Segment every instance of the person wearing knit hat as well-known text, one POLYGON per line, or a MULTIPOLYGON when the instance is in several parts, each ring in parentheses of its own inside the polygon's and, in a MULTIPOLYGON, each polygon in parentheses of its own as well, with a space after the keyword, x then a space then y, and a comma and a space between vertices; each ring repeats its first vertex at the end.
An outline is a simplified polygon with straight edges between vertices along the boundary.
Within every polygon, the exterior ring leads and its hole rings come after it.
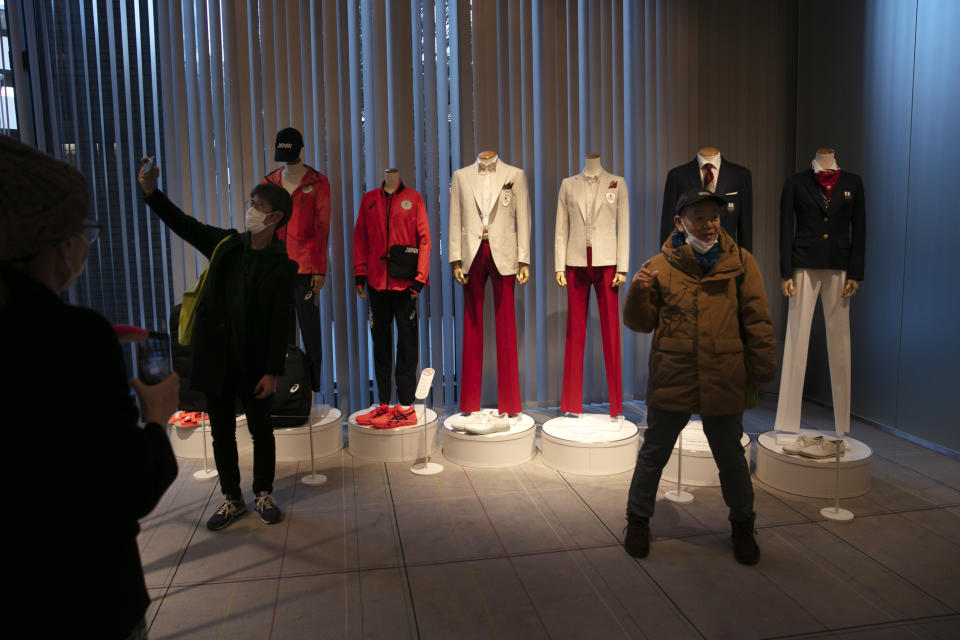
POLYGON ((10 637, 47 636, 93 636, 103 638, 126 638, 145 627, 145 614, 149 601, 137 544, 138 520, 149 514, 176 476, 178 467, 164 427, 177 405, 178 385, 176 374, 152 387, 133 381, 147 423, 139 428, 139 412, 129 392, 123 354, 110 323, 95 311, 65 304, 58 294, 70 288, 80 275, 99 227, 89 220, 90 198, 86 180, 77 170, 10 137, 0 136, 0 319, 0 398, 4 411, 2 479, 6 487, 28 487, 37 500, 18 500, 6 535, 16 552, 9 557, 19 581, 7 604, 14 611, 27 611, 41 603, 49 615, 41 620, 30 616, 12 616, 10 637), (67 513, 84 513, 84 523, 65 532, 58 525, 67 513))

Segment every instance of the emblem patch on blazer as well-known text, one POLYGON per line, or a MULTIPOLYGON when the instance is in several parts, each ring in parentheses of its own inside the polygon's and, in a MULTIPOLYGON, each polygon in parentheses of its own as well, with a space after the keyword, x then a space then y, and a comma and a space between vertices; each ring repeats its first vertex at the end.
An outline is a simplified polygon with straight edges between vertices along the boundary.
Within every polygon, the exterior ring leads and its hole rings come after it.
POLYGON ((727 210, 732 212, 733 211, 735 210, 735 205, 733 202, 729 202, 728 204, 727 202, 727 210))
POLYGON ((410 210, 412 207, 412 202, 408 200, 403 200, 401 203, 401 208, 405 210, 410 210))
POLYGON ((512 199, 512 195, 508 192, 504 192, 501 196, 501 204, 504 208, 510 206, 512 199))
POLYGON ((613 204, 615 202, 616 198, 616 193, 612 191, 608 191, 605 195, 606 199, 608 203, 613 204))
POLYGON ((852 198, 852 193, 849 191, 844 191, 843 194, 844 199, 849 200, 853 199, 852 198))
POLYGON ((313 185, 307 185, 303 187, 302 192, 305 193, 309 193, 313 191, 313 185))

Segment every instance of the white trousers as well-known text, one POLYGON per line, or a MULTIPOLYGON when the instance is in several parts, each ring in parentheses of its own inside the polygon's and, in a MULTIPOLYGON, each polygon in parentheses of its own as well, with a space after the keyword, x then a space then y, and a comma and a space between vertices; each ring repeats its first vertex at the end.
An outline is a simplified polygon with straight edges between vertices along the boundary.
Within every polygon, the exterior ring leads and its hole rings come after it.
POLYGON ((842 435, 850 431, 851 354, 849 320, 849 298, 843 298, 842 293, 846 280, 846 272, 841 270, 800 268, 795 270, 793 278, 797 292, 790 299, 778 404, 774 430, 797 433, 800 427, 801 407, 812 319, 818 295, 822 301, 825 321, 830 377, 832 388, 836 433, 842 435))

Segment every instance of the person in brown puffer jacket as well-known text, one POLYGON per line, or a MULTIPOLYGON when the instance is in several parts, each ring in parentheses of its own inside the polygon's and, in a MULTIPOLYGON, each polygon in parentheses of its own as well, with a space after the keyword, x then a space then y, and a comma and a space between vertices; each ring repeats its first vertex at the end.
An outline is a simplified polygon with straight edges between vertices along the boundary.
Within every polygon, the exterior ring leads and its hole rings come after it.
POLYGON ((706 190, 690 190, 677 201, 676 232, 663 243, 661 253, 645 263, 633 278, 623 309, 624 324, 635 332, 654 332, 651 348, 647 396, 648 424, 629 490, 625 550, 635 557, 645 557, 649 551, 649 526, 661 473, 669 459, 678 436, 692 414, 699 414, 719 471, 723 498, 730 510, 734 555, 740 563, 755 564, 760 554, 754 538, 753 488, 741 441, 746 387, 763 388, 776 374, 775 342, 762 278, 753 256, 738 246, 719 224, 723 198, 706 190), (748 380, 744 360, 745 350, 752 369, 752 380, 748 380), (740 317, 746 334, 741 340, 740 317))

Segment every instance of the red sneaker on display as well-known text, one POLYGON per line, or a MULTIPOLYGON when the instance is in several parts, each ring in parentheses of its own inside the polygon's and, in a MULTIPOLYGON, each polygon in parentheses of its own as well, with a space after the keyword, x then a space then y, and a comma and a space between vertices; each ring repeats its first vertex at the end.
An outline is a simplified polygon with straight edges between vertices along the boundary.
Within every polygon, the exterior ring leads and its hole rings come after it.
POLYGON ((373 421, 382 417, 391 415, 393 411, 393 407, 386 404, 380 404, 379 406, 368 412, 357 416, 355 420, 358 425, 367 426, 372 426, 373 421))
POLYGON ((415 410, 412 406, 403 408, 398 405, 393 408, 392 412, 384 416, 374 419, 371 425, 375 428, 382 429, 388 429, 409 426, 413 426, 417 424, 417 418, 415 410))

